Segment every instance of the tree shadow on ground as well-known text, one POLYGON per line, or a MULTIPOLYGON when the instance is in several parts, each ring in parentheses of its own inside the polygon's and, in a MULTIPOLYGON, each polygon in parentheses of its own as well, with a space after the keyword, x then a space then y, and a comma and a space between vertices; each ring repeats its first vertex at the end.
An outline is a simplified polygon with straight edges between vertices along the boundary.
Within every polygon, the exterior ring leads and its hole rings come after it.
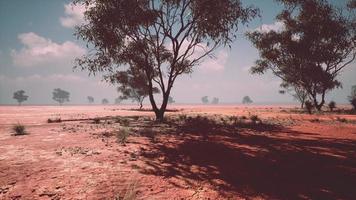
POLYGON ((352 140, 329 139, 297 137, 305 135, 314 135, 310 133, 296 132, 280 126, 250 123, 216 124, 216 122, 208 119, 192 119, 183 121, 168 122, 169 126, 175 128, 161 136, 160 142, 153 143, 150 150, 142 153, 143 159, 149 167, 141 171, 142 173, 167 177, 165 178, 175 177, 193 187, 199 182, 209 184, 224 197, 228 198, 237 195, 244 197, 260 197, 270 199, 352 199, 356 197, 356 141, 352 140))

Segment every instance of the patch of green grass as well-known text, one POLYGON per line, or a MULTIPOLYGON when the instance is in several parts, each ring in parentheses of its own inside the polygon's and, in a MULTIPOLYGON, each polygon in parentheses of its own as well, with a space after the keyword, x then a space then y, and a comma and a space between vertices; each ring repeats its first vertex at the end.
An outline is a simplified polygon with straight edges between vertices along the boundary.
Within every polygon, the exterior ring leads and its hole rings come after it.
POLYGON ((26 130, 25 126, 19 123, 15 125, 13 125, 12 129, 14 133, 13 135, 16 136, 25 135, 29 134, 26 132, 26 130))

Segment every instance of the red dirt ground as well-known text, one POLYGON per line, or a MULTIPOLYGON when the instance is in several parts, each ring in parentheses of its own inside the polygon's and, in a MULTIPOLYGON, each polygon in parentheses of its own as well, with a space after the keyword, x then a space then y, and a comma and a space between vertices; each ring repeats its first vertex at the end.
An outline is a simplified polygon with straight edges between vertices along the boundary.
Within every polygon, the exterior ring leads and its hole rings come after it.
POLYGON ((290 107, 282 106, 193 106, 175 106, 180 111, 167 113, 169 117, 183 114, 196 115, 240 116, 258 115, 264 124, 272 123, 276 125, 268 127, 252 126, 188 129, 171 129, 172 125, 166 124, 164 129, 159 125, 145 126, 141 118, 132 120, 130 127, 134 130, 142 129, 157 133, 154 138, 135 134, 129 137, 126 145, 119 144, 111 133, 120 129, 120 124, 108 119, 113 116, 154 116, 149 112, 128 111, 128 106, 28 106, 19 107, 13 106, 0 106, 0 199, 108 199, 121 198, 133 190, 137 199, 356 199, 356 115, 327 114, 309 115, 290 112, 290 107), (11 126, 19 122, 25 125, 29 134, 22 136, 12 136, 11 126), (98 125, 89 120, 79 120, 96 117, 109 117, 98 125), (47 123, 47 118, 58 118, 65 120, 74 120, 58 123, 47 123), (346 123, 337 119, 346 118, 346 123), (163 134, 158 129, 165 130, 163 134))

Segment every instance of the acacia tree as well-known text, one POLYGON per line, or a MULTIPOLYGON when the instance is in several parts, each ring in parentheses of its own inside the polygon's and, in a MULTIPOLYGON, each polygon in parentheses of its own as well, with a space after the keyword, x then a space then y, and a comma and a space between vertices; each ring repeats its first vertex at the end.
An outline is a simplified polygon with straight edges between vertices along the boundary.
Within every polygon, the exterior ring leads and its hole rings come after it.
POLYGON ((283 30, 276 31, 264 32, 257 30, 247 33, 248 37, 260 52, 260 59, 256 60, 256 65, 251 69, 252 73, 258 73, 262 74, 269 70, 271 71, 284 82, 294 87, 300 88, 307 92, 308 96, 312 101, 316 109, 320 111, 325 102, 325 95, 329 91, 342 85, 337 78, 341 71, 355 59, 355 30, 354 15, 345 15, 338 9, 330 4, 325 0, 310 0, 306 1, 298 0, 278 0, 285 5, 285 9, 277 16, 277 20, 283 22, 284 26, 283 30))
POLYGON ((88 96, 87 98, 89 103, 92 104, 94 102, 94 98, 92 96, 88 96))
POLYGON ((212 104, 218 104, 219 102, 219 98, 215 97, 214 97, 212 101, 212 104))
POLYGON ((64 102, 69 102, 70 93, 66 91, 59 88, 55 88, 57 89, 54 89, 52 93, 53 97, 52 98, 53 100, 58 102, 61 106, 64 102))
POLYGON ((288 93, 296 100, 299 102, 300 102, 301 109, 303 109, 305 104, 305 102, 308 98, 308 94, 306 90, 304 88, 297 86, 291 86, 291 85, 287 83, 283 83, 282 82, 281 87, 285 89, 279 91, 279 93, 284 94, 287 92, 288 93))
POLYGON ((201 99, 202 103, 205 104, 209 103, 209 101, 208 96, 203 96, 201 99))
POLYGON ((109 103, 108 99, 104 98, 103 100, 102 98, 102 104, 104 105, 109 104, 109 103))
POLYGON ((174 101, 173 97, 169 96, 168 100, 168 104, 170 104, 175 103, 175 99, 174 101))
MULTIPOLYGON (((144 71, 140 70, 138 66, 133 66, 126 71, 122 71, 118 72, 113 76, 111 76, 111 82, 120 84, 120 85, 117 89, 120 94, 121 94, 118 98, 122 100, 129 99, 131 99, 136 102, 140 105, 140 110, 143 106, 143 102, 146 97, 149 96, 149 92, 150 88, 149 89, 148 81, 146 75, 142 72, 144 71)), ((153 89, 152 87, 152 93, 156 94, 160 92, 158 88, 154 87, 153 89)))
POLYGON ((146 75, 150 102, 157 120, 163 119, 171 90, 177 77, 183 74, 191 73, 194 67, 203 61, 207 56, 213 56, 213 52, 220 47, 229 46, 236 36, 236 32, 239 24, 245 24, 258 14, 258 10, 252 7, 242 7, 240 0, 117 0, 113 1, 103 0, 77 0, 73 1, 87 6, 85 17, 88 23, 76 28, 76 35, 95 49, 91 53, 78 60, 77 66, 84 70, 89 70, 89 75, 98 72, 103 72, 106 78, 116 74, 120 69, 125 71, 129 68, 136 68, 146 75), (161 90, 161 105, 156 104, 157 96, 153 95, 155 86, 161 90))
POLYGON ((27 100, 29 96, 25 95, 25 91, 23 90, 19 90, 15 92, 14 91, 13 98, 14 100, 15 98, 18 103, 19 106, 20 104, 21 106, 22 102, 27 101, 27 100))
POLYGON ((244 104, 249 104, 253 103, 253 102, 249 96, 244 96, 242 102, 244 104))

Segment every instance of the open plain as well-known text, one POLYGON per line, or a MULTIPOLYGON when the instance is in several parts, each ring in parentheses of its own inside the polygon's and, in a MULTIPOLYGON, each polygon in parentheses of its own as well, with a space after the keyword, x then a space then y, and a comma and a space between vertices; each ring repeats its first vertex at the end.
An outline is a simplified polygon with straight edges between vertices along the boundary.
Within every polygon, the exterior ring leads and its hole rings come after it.
POLYGON ((153 113, 147 110, 138 111, 132 106, 0 106, 0 199, 234 199, 354 199, 356 195, 356 115, 348 115, 338 112, 308 115, 291 106, 249 106, 227 105, 212 106, 194 105, 171 106, 165 122, 155 123, 153 113), (11 127, 19 122, 26 127, 26 135, 14 136, 11 127))

